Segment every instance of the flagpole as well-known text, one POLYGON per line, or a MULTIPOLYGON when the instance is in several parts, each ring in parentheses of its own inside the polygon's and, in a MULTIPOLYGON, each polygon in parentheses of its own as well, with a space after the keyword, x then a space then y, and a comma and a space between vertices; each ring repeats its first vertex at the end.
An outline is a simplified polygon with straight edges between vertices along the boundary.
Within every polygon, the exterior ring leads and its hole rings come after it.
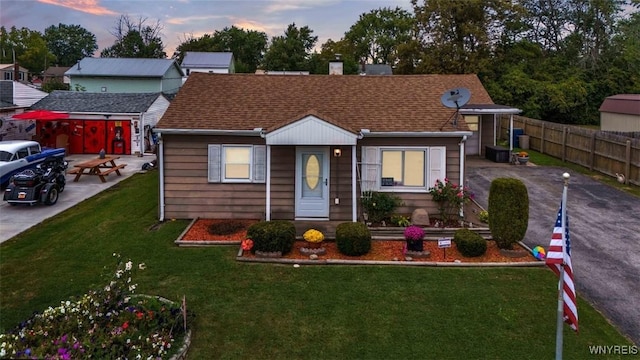
POLYGON ((556 341, 556 360, 562 360, 563 340, 563 306, 564 308, 563 297, 564 277, 566 258, 566 218, 567 192, 570 175, 569 173, 563 173, 564 184, 562 196, 561 222, 562 248, 563 260, 559 270, 558 297, 557 318, 556 341))

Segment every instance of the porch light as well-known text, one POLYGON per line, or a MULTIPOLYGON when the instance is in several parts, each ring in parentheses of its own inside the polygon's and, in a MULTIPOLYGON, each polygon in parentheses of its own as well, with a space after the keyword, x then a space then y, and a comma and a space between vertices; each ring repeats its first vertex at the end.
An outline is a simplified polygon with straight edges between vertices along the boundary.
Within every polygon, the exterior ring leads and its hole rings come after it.
POLYGON ((334 157, 340 157, 341 155, 341 149, 339 148, 335 148, 333 152, 334 153, 334 157))

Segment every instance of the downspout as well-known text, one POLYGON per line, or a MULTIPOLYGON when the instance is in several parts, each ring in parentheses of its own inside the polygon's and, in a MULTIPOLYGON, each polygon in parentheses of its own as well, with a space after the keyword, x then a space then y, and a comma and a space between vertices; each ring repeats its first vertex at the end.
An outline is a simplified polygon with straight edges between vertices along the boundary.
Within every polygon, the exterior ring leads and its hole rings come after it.
MULTIPOLYGON (((508 133, 509 139, 509 147, 510 153, 513 151, 513 114, 511 114, 510 115, 509 134, 508 133)), ((508 155, 510 156, 512 155, 508 155)))
POLYGON ((164 183, 164 162, 163 155, 164 151, 163 146, 162 133, 158 133, 158 146, 157 161, 158 161, 160 181, 159 180, 160 194, 160 213, 159 220, 160 222, 164 221, 165 213, 165 206, 164 183))
MULTIPOLYGON (((465 154, 465 144, 467 139, 467 135, 463 136, 461 142, 459 143, 460 149, 460 177, 459 184, 461 192, 464 188, 464 176, 465 172, 464 171, 466 165, 465 162, 466 157, 465 154)), ((462 219, 464 216, 464 206, 462 206, 459 211, 459 214, 462 219)))
POLYGON ((271 220, 271 145, 266 145, 266 158, 267 156, 266 163, 266 197, 265 218, 266 222, 271 220))
POLYGON ((351 172, 352 170, 352 222, 357 222, 357 210, 358 202, 356 192, 356 173, 357 169, 356 167, 357 163, 356 154, 356 145, 352 145, 352 155, 351 159, 352 167, 351 172))

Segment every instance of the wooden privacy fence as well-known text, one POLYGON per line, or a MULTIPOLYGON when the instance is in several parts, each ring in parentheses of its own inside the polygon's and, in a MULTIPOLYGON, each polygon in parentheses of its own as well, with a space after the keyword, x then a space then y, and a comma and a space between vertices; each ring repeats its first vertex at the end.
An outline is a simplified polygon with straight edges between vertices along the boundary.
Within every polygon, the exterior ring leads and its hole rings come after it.
MULTIPOLYGON (((591 170, 614 177, 618 174, 624 174, 626 182, 636 185, 640 185, 640 138, 619 133, 613 133, 533 119, 520 116, 513 116, 513 129, 523 129, 524 134, 529 136, 529 148, 538 152, 561 159, 565 161, 581 165, 591 170)), ((508 141, 509 131, 509 116, 503 116, 499 118, 500 139, 508 141)))

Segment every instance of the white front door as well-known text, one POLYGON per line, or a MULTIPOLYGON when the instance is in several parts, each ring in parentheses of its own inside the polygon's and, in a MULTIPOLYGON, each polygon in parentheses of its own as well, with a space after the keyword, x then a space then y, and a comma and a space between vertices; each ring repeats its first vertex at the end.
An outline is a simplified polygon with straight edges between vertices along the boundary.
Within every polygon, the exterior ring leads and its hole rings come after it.
POLYGON ((329 218, 329 200, 328 196, 329 190, 329 147, 298 147, 296 150, 296 170, 295 191, 296 205, 295 214, 296 218, 329 218))

